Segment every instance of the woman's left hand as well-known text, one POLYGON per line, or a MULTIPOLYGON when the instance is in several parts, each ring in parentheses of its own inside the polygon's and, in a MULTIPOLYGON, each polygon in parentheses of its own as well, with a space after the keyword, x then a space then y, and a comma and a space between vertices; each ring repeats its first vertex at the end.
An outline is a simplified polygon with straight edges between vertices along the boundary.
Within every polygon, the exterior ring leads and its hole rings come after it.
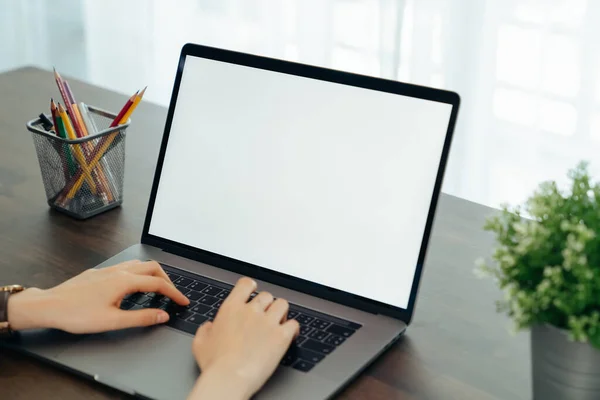
POLYGON ((45 290, 31 288, 10 296, 8 304, 8 319, 13 330, 19 330, 37 328, 54 328, 73 333, 93 333, 134 327, 155 325, 168 321, 170 315, 159 309, 146 309, 130 311, 121 310, 119 306, 124 296, 137 292, 154 292, 167 296, 180 305, 188 305, 190 300, 178 291, 157 262, 152 261, 144 262, 135 260, 102 269, 91 269, 53 288, 45 290))

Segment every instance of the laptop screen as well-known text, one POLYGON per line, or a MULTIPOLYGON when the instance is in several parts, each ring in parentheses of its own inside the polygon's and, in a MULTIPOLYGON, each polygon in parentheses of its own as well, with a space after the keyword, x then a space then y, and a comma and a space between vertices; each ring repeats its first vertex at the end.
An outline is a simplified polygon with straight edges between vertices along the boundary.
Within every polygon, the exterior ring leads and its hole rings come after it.
POLYGON ((196 57, 188 56, 185 62, 149 228, 150 234, 402 308, 407 307, 452 109, 452 105, 196 57))

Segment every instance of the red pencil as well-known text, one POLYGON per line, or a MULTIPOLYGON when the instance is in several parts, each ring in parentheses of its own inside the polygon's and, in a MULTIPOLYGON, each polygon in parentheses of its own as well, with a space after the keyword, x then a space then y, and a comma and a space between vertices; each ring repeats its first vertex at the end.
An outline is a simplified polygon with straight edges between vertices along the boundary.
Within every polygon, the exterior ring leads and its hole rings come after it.
POLYGON ((52 97, 51 99, 51 113, 54 126, 55 133, 58 137, 59 136, 58 131, 58 126, 56 117, 57 113, 57 107, 52 97))
POLYGON ((118 126, 120 121, 122 118, 133 104, 134 101, 139 92, 138 90, 135 94, 130 97, 124 106, 113 121, 110 126, 110 127, 114 127, 118 126))

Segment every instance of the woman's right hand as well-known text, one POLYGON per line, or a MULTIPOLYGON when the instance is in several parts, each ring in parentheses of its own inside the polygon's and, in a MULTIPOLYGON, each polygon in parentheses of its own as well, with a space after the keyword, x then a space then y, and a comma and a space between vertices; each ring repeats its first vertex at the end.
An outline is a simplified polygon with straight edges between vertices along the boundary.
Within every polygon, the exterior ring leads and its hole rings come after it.
POLYGON ((252 301, 246 302, 256 289, 256 282, 248 278, 241 278, 222 305, 213 323, 207 322, 200 327, 193 342, 193 353, 202 372, 191 394, 189 399, 212 398, 247 399, 257 392, 272 374, 293 340, 298 335, 299 325, 295 320, 286 320, 289 305, 284 299, 274 300, 272 295, 266 292, 261 292, 252 301))

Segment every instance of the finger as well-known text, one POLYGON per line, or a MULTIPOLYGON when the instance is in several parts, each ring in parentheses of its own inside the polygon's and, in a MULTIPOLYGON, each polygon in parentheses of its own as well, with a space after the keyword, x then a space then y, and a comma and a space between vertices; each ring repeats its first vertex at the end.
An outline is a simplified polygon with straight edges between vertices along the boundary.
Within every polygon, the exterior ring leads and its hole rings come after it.
POLYGON ((169 319, 169 314, 162 310, 156 309, 144 309, 142 310, 136 310, 132 311, 118 310, 114 313, 113 326, 114 329, 122 329, 136 327, 150 326, 167 322, 169 319))
POLYGON ((267 311, 267 315, 279 323, 285 322, 289 308, 289 303, 284 299, 278 298, 268 307, 267 311))
POLYGON ((130 264, 124 267, 130 272, 141 275, 146 275, 159 277, 163 279, 172 284, 172 282, 166 273, 162 268, 158 262, 154 261, 147 261, 138 263, 130 264))
POLYGON ((102 271, 112 271, 122 269, 130 265, 141 263, 141 261, 137 259, 132 259, 134 260, 129 260, 113 265, 112 266, 100 269, 102 271))
POLYGON ((249 304, 250 304, 250 306, 257 310, 261 311, 265 311, 273 303, 274 299, 273 295, 272 295, 268 292, 260 292, 249 304))
POLYGON ((173 285, 158 277, 142 275, 131 274, 125 273, 129 276, 126 283, 127 293, 142 292, 155 292, 168 297, 180 305, 189 305, 190 300, 186 297, 173 285))
POLYGON ((257 285, 255 281, 247 277, 241 277, 238 281, 225 301, 225 303, 232 304, 245 304, 250 296, 256 289, 257 285))
POLYGON ((284 335, 285 342, 288 346, 291 342, 291 341, 299 335, 299 332, 300 326, 297 320, 293 319, 290 319, 281 325, 284 335))
POLYGON ((204 323, 198 328, 198 329, 194 338, 194 342, 193 344, 194 348, 196 348, 204 343, 210 333, 210 331, 212 327, 212 322, 208 321, 204 323))

